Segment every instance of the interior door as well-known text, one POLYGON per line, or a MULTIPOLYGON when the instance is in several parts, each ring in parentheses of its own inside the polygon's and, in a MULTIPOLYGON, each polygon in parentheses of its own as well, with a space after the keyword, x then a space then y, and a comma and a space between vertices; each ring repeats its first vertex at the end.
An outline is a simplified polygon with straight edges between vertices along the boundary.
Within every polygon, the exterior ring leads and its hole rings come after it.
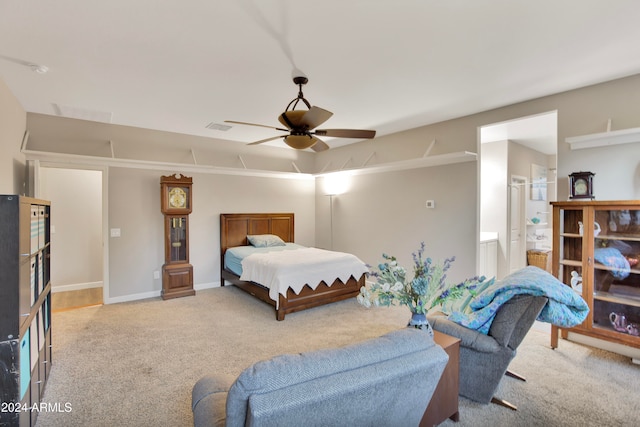
POLYGON ((512 177, 512 181, 510 187, 510 201, 509 205, 510 215, 509 228, 510 226, 509 255, 509 274, 525 266, 525 259, 523 235, 523 215, 524 209, 523 204, 526 199, 524 193, 525 191, 526 179, 512 177))

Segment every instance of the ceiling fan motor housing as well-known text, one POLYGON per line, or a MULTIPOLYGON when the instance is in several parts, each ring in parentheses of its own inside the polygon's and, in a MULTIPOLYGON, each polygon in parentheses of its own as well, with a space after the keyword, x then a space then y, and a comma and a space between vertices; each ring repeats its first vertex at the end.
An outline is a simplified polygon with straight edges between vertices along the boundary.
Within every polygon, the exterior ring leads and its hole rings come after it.
POLYGON ((304 85, 308 82, 308 78, 303 76, 298 76, 293 78, 293 82, 297 85, 304 85))

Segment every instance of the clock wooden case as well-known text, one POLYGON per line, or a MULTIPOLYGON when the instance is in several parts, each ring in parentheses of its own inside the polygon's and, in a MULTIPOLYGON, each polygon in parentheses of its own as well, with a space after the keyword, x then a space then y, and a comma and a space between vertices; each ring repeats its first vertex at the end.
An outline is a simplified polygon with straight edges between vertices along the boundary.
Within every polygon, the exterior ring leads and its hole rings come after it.
POLYGON ((192 178, 176 174, 168 176, 162 176, 160 181, 161 191, 161 211, 164 216, 164 231, 165 263, 162 269, 162 298, 167 299, 195 295, 193 287, 193 268, 189 261, 189 215, 192 211, 192 178))
POLYGON ((593 178, 595 174, 591 172, 575 172, 569 175, 570 195, 570 200, 579 199, 594 199, 593 188, 593 178))

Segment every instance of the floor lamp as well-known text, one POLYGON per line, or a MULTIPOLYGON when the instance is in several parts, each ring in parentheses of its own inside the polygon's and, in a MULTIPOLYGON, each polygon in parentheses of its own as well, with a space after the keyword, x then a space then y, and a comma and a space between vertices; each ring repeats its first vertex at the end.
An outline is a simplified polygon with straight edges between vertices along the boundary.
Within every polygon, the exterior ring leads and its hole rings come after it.
POLYGON ((345 193, 348 187, 349 181, 349 177, 342 173, 332 174, 326 177, 323 184, 326 196, 328 196, 330 200, 330 249, 333 250, 333 218, 334 214, 333 209, 333 202, 334 196, 345 193))
POLYGON ((333 250, 333 198, 336 194, 327 194, 330 200, 330 249, 333 250))

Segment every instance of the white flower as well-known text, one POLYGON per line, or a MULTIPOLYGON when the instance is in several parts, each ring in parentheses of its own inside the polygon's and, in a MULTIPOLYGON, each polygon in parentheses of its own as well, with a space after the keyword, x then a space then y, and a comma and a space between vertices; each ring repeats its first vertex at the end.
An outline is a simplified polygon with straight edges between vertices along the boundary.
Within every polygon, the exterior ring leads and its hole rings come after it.
POLYGON ((390 289, 394 292, 398 292, 402 290, 404 286, 402 282, 398 281, 393 285, 394 286, 390 289))
POLYGON ((386 283, 383 283, 381 288, 383 292, 389 292, 390 288, 391 290, 391 285, 389 283, 385 282, 386 283))
POLYGON ((358 302, 362 305, 367 308, 369 308, 371 307, 371 303, 369 299, 364 297, 361 293, 357 297, 358 302))

